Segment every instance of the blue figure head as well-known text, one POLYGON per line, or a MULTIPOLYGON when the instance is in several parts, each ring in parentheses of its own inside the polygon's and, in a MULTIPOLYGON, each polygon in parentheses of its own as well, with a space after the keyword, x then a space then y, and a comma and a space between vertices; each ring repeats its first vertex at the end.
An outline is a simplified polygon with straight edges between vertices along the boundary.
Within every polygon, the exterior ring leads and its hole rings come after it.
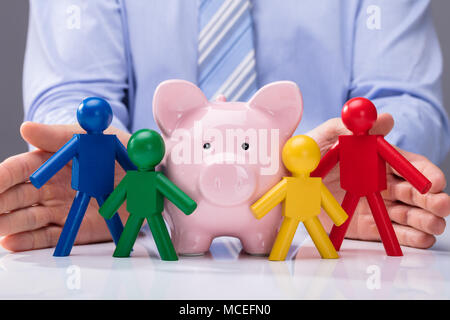
POLYGON ((101 133, 108 128, 112 121, 113 115, 112 109, 107 101, 101 98, 95 97, 90 97, 83 100, 79 106, 77 112, 77 118, 80 125, 87 133, 101 133))

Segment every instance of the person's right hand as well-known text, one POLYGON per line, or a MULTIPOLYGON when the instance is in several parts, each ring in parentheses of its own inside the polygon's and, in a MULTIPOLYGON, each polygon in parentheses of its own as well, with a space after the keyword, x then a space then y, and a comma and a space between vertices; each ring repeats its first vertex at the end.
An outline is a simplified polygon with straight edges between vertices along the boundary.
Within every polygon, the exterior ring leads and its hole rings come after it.
MULTIPOLYGON (((40 189, 36 189, 29 181, 29 176, 60 148, 76 133, 84 132, 78 125, 47 125, 29 122, 25 122, 21 127, 21 136, 29 143, 38 149, 11 157, 0 164, 0 236, 4 236, 0 243, 5 248, 12 251, 22 251, 56 246, 60 234, 76 192, 71 187, 71 161, 40 189)), ((98 212, 98 206, 95 200, 92 200, 87 210, 76 239, 75 244, 84 244, 112 240, 105 222, 98 212)), ((130 135, 120 130, 110 127, 105 133, 116 134, 120 141, 126 145, 130 135)), ((125 172, 121 169, 117 169, 115 179, 117 184, 123 177, 125 172)), ((124 222, 127 214, 123 208, 119 212, 124 222)))

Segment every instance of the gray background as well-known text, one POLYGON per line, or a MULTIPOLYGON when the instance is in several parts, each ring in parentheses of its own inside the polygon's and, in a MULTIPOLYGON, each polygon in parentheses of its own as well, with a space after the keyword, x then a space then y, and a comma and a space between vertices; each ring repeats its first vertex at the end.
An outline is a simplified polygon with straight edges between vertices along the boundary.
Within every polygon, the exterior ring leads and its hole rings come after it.
MULTIPOLYGON (((0 3, 0 38, 1 42, 0 61, 0 95, 1 99, 0 114, 0 161, 12 155, 26 151, 26 145, 20 137, 19 130, 19 126, 23 119, 22 98, 22 87, 21 78, 23 63, 23 56, 25 47, 27 26, 28 8, 28 1, 24 0, 2 0, 0 3)), ((432 0, 432 9, 436 26, 441 43, 445 61, 443 83, 446 109, 450 112, 450 0, 432 0)), ((450 179, 450 155, 441 166, 445 173, 448 179, 450 179)), ((446 192, 450 191, 449 185, 446 192)))

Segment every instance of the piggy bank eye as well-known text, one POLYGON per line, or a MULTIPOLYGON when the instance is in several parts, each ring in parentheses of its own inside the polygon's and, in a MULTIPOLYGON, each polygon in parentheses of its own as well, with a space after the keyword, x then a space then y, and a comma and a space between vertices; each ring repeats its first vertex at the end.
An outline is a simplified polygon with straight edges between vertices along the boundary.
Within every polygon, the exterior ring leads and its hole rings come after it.
POLYGON ((245 144, 244 142, 241 146, 243 150, 248 150, 249 148, 249 144, 245 142, 245 144))
POLYGON ((204 143, 203 146, 204 149, 210 149, 211 145, 211 144, 207 142, 208 143, 204 143))

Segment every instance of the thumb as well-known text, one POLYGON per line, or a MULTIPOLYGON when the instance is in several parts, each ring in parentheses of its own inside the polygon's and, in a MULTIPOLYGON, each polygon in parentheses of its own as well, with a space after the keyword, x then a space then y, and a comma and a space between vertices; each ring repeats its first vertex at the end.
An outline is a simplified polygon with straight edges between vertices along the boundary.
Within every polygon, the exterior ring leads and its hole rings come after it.
MULTIPOLYGON (((333 118, 328 120, 322 124, 308 132, 307 134, 314 139, 319 146, 321 151, 322 155, 330 149, 337 141, 340 135, 347 135, 351 133, 345 126, 340 118, 333 118)), ((370 134, 379 135, 387 135, 392 129, 394 125, 394 120, 391 114, 387 113, 383 113, 378 115, 377 119, 374 125, 370 131, 370 134)))
POLYGON ((61 148, 65 143, 71 139, 74 134, 83 132, 82 128, 77 124, 61 125, 50 125, 27 121, 22 124, 20 130, 23 139, 28 143, 41 150, 49 152, 55 152, 61 148))
MULTIPOLYGON (((78 124, 58 125, 50 125, 33 122, 24 122, 21 126, 20 131, 23 138, 26 142, 44 151, 51 152, 56 152, 68 141, 72 138, 74 134, 86 133, 78 124)), ((124 145, 126 145, 131 134, 111 126, 105 131, 105 134, 115 134, 124 145)))
POLYGON ((381 135, 385 136, 386 135, 391 131, 394 126, 394 120, 392 115, 388 113, 383 113, 378 115, 377 120, 372 128, 369 133, 375 135, 381 135))
POLYGON ((323 156, 336 142, 340 135, 348 134, 352 133, 343 125, 341 118, 332 118, 323 123, 317 127, 313 129, 306 134, 315 140, 319 147, 323 156))

